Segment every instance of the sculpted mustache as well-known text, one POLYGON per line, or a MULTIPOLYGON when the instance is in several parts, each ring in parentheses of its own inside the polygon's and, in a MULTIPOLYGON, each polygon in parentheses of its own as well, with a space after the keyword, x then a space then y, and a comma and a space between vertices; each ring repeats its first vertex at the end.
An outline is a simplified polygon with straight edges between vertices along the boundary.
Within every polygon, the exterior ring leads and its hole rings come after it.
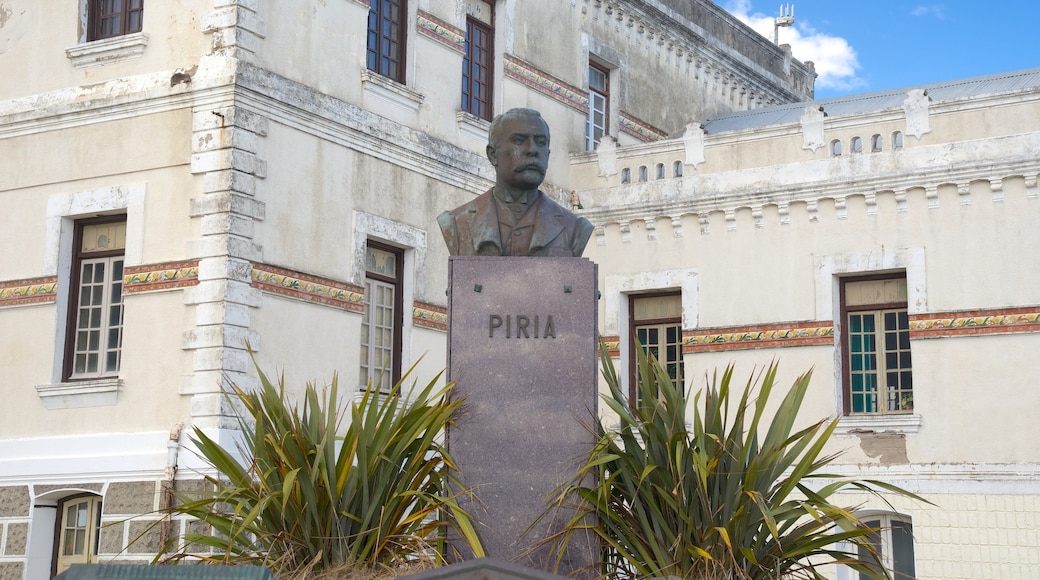
POLYGON ((544 174, 544 171, 540 164, 536 162, 530 162, 516 166, 514 172, 520 172, 527 171, 528 169, 532 169, 536 170, 540 173, 544 174))

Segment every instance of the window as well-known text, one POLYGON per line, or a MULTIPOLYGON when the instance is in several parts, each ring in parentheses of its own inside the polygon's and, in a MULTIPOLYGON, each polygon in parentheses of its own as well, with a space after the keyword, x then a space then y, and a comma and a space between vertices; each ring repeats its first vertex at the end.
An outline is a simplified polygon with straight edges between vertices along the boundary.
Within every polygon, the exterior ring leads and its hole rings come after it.
POLYGON ((372 71, 404 85, 405 46, 406 29, 404 25, 406 10, 406 0, 370 0, 370 8, 368 24, 367 55, 367 68, 372 71))
POLYGON ((683 175, 684 165, 682 161, 676 160, 678 161, 673 162, 673 177, 682 177, 683 175))
POLYGON ((850 146, 850 153, 861 153, 863 148, 862 141, 861 137, 856 136, 851 139, 850 146))
POLYGON ((401 289, 403 274, 403 252, 398 249, 371 241, 367 243, 366 258, 366 273, 364 303, 360 345, 360 384, 367 385, 370 381, 383 392, 389 391, 391 386, 401 377, 401 332, 403 324, 403 306, 401 289))
POLYGON ((630 297, 630 318, 634 335, 636 340, 630 353, 630 380, 629 394, 630 400, 640 407, 643 403, 644 393, 638 391, 638 364, 635 344, 645 352, 652 354, 666 369, 674 384, 681 389, 683 385, 682 338, 682 304, 681 293, 655 295, 636 295, 630 297))
POLYGON ((593 151, 606 133, 609 120, 608 116, 609 100, 609 70, 590 61, 588 82, 589 88, 589 110, 586 122, 586 150, 593 151))
POLYGON ((892 149, 901 149, 903 146, 903 133, 899 131, 892 132, 892 149))
MULTIPOLYGON (((910 517, 890 513, 856 514, 864 524, 879 531, 867 537, 880 557, 882 563, 895 580, 910 580, 916 578, 913 528, 910 517)), ((876 580, 873 576, 863 573, 857 573, 842 565, 838 565, 838 580, 876 580)), ((860 560, 874 561, 866 548, 857 548, 858 554, 860 560)), ((840 543, 840 548, 847 551, 852 546, 848 543, 840 543)))
POLYGON ((665 167, 663 163, 658 163, 655 167, 655 179, 661 179, 665 178, 665 167))
POLYGON ((844 395, 843 402, 845 415, 863 415, 909 412, 913 410, 913 395, 910 338, 907 307, 907 286, 905 276, 842 280, 841 295, 843 328, 844 395))
POLYGON ((479 1, 468 3, 467 8, 468 14, 466 22, 465 39, 465 53, 463 62, 462 93, 462 109, 482 119, 492 120, 491 105, 492 97, 493 51, 493 8, 488 2, 479 1))
POLYGON ((143 9, 143 0, 88 0, 88 25, 87 40, 91 41, 115 37, 142 31, 143 9))
POLYGON ((872 152, 879 152, 883 150, 883 139, 880 134, 876 134, 871 137, 871 148, 872 152))
POLYGON ((627 184, 631 182, 631 168, 623 168, 621 174, 621 180, 622 184, 627 184))
POLYGON ((830 145, 830 150, 831 156, 836 157, 842 155, 842 146, 840 140, 833 140, 830 145))
POLYGON ((91 379, 116 375, 119 371, 121 355, 123 312, 122 296, 124 256, 126 243, 126 224, 125 217, 83 221, 77 223, 74 236, 75 249, 70 287, 74 289, 69 301, 69 321, 66 339, 66 351, 63 380, 91 379))
POLYGON ((641 183, 647 181, 648 177, 648 170, 646 166, 640 166, 638 169, 638 179, 641 183))
POLYGON ((59 574, 66 570, 73 564, 95 563, 97 559, 102 505, 101 497, 93 495, 71 497, 59 504, 60 518, 57 531, 58 541, 55 560, 55 574, 59 574))

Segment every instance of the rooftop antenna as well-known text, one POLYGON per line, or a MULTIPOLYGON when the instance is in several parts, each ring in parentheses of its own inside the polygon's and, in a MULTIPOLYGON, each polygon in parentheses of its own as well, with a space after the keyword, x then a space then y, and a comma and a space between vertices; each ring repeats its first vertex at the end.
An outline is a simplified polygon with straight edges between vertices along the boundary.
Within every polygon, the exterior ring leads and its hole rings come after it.
POLYGON ((774 43, 779 45, 779 40, 778 33, 780 27, 788 27, 794 25, 794 9, 793 4, 781 4, 779 16, 774 19, 774 43))

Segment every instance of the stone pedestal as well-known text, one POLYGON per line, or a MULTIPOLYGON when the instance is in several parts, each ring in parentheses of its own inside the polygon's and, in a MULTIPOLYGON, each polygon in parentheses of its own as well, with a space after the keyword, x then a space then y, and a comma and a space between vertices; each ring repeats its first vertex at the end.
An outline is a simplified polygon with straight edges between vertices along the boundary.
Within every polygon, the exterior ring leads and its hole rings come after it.
MULTIPOLYGON (((545 509, 547 495, 571 477, 596 439, 586 428, 595 414, 597 402, 597 265, 583 258, 505 257, 451 257, 450 262, 449 337, 448 376, 457 383, 456 393, 467 401, 461 417, 448 434, 448 446, 459 467, 464 484, 474 490, 482 505, 467 505, 482 524, 478 530, 488 556, 539 569, 547 569, 548 549, 530 550, 569 514, 543 520, 525 535, 525 531, 545 509)), ((587 567, 599 559, 598 551, 588 542, 574 544, 559 573, 587 567)))

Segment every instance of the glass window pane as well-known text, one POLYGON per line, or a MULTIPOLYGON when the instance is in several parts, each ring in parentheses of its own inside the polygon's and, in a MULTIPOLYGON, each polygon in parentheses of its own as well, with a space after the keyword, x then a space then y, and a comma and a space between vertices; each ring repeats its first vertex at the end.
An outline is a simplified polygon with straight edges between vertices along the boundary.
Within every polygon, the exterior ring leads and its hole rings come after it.
POLYGON ((909 522, 893 521, 891 526, 892 542, 892 555, 894 579, 910 579, 915 577, 915 570, 912 526, 909 522))

